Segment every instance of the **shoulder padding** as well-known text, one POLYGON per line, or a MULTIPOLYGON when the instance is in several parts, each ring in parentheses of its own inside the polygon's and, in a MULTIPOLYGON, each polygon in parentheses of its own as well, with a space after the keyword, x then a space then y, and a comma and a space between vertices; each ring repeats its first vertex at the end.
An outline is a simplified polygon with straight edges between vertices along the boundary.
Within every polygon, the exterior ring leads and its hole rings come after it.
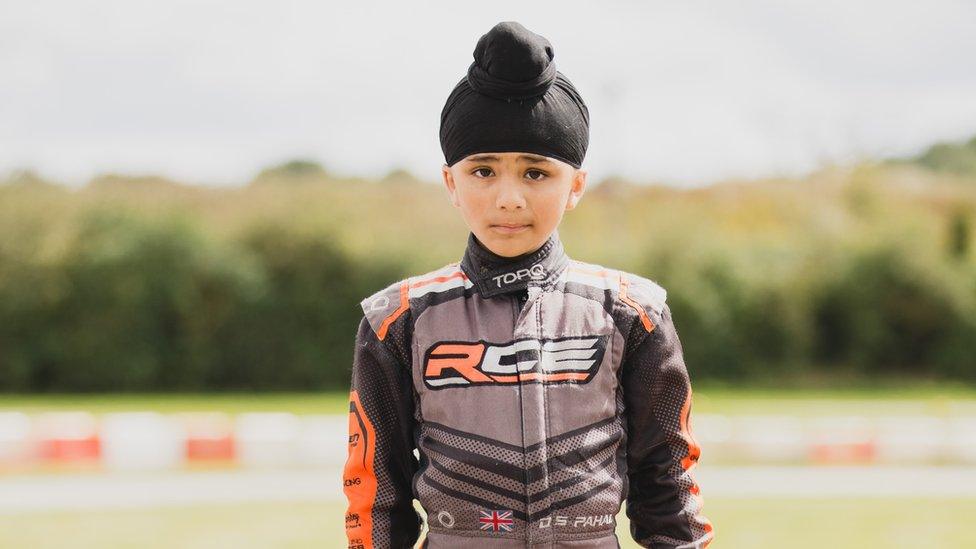
POLYGON ((406 278, 393 283, 364 299, 360 303, 365 316, 381 341, 384 339, 389 326, 410 308, 410 299, 449 287, 465 285, 466 281, 458 266, 455 262, 423 274, 406 278), (445 277, 451 280, 442 281, 445 277))
POLYGON ((619 295, 620 300, 635 310, 638 314, 642 323, 648 332, 653 331, 657 320, 661 318, 665 307, 667 293, 665 289, 653 281, 635 274, 620 271, 621 282, 619 295))
POLYGON ((408 298, 408 293, 410 277, 391 284, 367 297, 360 302, 365 317, 368 321, 380 340, 384 340, 388 327, 409 307, 408 298))
POLYGON ((655 282, 644 277, 631 273, 624 272, 623 275, 627 280, 627 294, 636 301, 645 306, 645 308, 652 310, 659 314, 662 312, 666 301, 667 291, 661 286, 655 282))

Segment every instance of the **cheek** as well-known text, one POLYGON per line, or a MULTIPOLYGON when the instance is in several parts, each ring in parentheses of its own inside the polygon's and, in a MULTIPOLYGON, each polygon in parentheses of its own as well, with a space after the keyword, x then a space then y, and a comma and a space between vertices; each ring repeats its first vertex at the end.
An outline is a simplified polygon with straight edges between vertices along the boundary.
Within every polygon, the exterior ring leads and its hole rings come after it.
POLYGON ((457 197, 462 211, 467 215, 475 215, 485 210, 485 205, 488 200, 485 192, 480 191, 475 187, 468 185, 459 185, 457 188, 457 197))
POLYGON ((569 190, 564 186, 561 185, 548 188, 538 194, 535 201, 538 207, 536 209, 540 214, 549 217, 558 217, 564 211, 569 195, 569 190))
POLYGON ((534 221, 535 226, 534 231, 544 231, 551 230, 552 226, 558 223, 559 215, 559 210, 555 201, 559 200, 554 197, 544 197, 538 196, 535 200, 530 202, 531 216, 534 221))

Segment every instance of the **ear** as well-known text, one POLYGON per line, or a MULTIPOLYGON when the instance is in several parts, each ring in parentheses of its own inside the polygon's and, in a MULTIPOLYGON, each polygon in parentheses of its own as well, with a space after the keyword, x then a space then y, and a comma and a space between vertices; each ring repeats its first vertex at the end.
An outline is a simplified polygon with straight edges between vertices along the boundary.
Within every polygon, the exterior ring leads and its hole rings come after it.
POLYGON ((456 207, 460 206, 457 196, 457 192, 455 182, 450 167, 445 163, 442 167, 442 176, 452 204, 456 207))
POLYGON ((566 210, 571 210, 575 208, 585 191, 586 185, 587 171, 583 169, 577 169, 573 176, 573 180, 566 206, 566 210))

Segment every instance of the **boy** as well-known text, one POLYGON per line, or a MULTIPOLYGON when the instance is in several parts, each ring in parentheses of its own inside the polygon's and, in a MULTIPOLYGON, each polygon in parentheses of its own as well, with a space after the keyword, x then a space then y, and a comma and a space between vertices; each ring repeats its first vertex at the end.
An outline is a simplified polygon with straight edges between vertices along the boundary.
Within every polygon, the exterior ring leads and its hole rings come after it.
POLYGON ((442 112, 440 138, 446 161, 442 174, 450 197, 471 230, 461 261, 393 284, 362 301, 364 317, 358 330, 350 396, 349 451, 343 483, 349 503, 345 524, 350 548, 413 547, 422 523, 411 502, 416 496, 428 515, 425 548, 619 548, 614 528, 621 502, 626 500, 633 538, 645 548, 702 548, 713 539, 711 523, 701 514, 702 500, 691 472, 701 453, 689 427, 692 390, 663 289, 649 279, 568 258, 556 230, 564 212, 575 207, 585 190, 586 172, 580 169, 588 143, 588 110, 572 84, 554 68, 552 47, 546 39, 511 21, 496 25, 478 41, 468 75, 457 84, 442 112))

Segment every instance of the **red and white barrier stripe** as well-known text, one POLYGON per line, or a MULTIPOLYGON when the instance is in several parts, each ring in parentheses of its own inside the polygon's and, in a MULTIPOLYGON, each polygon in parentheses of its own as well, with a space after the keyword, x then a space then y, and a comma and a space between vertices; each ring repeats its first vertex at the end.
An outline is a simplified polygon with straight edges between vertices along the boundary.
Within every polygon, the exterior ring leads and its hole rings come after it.
MULTIPOLYGON (((60 412, 32 415, 16 412, 0 412, 0 471, 36 466, 97 467, 116 470, 159 470, 210 464, 255 468, 342 467, 346 458, 348 418, 340 415, 298 415, 287 413, 245 413, 235 416, 219 413, 187 413, 166 415, 153 412, 110 413, 99 416, 84 412, 60 412)), ((757 463, 955 463, 976 464, 976 417, 898 416, 837 416, 806 418, 784 415, 739 415, 698 414, 692 416, 692 428, 703 449, 703 461, 757 463)))

